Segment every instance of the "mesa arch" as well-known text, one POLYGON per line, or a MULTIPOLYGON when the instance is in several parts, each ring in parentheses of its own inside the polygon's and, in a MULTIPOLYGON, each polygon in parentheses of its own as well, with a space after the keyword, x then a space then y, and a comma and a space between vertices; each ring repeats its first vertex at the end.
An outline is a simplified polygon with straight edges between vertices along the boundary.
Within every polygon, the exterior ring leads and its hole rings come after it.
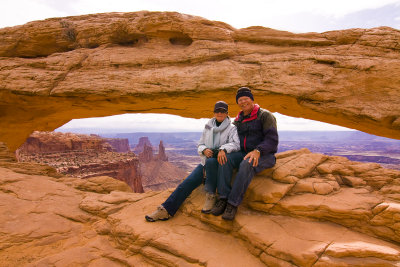
POLYGON ((296 34, 260 27, 236 29, 222 22, 209 21, 199 17, 170 12, 151 12, 143 11, 132 13, 110 13, 51 19, 33 22, 20 26, 0 29, 0 141, 6 143, 11 150, 15 150, 33 130, 52 130, 75 118, 79 118, 141 112, 167 113, 196 118, 210 117, 210 108, 216 100, 222 99, 231 104, 231 115, 238 111, 234 99, 236 88, 245 85, 254 89, 256 100, 260 105, 274 112, 327 122, 390 138, 400 139, 400 31, 386 27, 313 33, 296 34))

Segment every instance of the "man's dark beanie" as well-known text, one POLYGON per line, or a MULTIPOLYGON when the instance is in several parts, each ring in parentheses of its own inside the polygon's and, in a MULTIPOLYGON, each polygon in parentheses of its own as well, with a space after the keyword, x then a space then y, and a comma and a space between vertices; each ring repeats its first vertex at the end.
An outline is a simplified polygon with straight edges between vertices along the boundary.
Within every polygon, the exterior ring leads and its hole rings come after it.
POLYGON ((247 87, 242 87, 237 90, 236 99, 236 103, 238 103, 238 99, 243 96, 246 96, 250 98, 254 101, 254 99, 253 94, 252 94, 250 89, 247 87))

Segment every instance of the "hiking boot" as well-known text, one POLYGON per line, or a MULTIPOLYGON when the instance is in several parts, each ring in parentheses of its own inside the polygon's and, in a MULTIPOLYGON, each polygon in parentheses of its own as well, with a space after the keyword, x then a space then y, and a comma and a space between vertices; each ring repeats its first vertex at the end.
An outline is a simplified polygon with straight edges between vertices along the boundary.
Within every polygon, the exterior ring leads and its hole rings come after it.
POLYGON ((203 207, 201 211, 202 213, 209 214, 214 205, 216 201, 216 195, 211 193, 206 193, 206 199, 203 207))
POLYGON ((145 219, 149 222, 153 222, 159 220, 163 221, 168 220, 170 216, 165 208, 161 205, 160 206, 156 208, 158 209, 151 214, 145 216, 145 219))
POLYGON ((223 219, 226 220, 232 221, 235 217, 237 211, 237 207, 234 206, 228 203, 227 204, 226 208, 222 216, 223 219))
POLYGON ((218 216, 224 213, 227 203, 227 199, 220 199, 215 203, 214 207, 211 210, 211 214, 218 216))

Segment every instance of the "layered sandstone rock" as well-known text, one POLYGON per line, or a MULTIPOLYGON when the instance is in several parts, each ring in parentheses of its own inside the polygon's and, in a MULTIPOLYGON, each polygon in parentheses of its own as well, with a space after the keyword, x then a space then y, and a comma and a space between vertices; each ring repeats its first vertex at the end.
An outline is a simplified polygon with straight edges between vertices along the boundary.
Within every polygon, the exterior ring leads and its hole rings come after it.
POLYGON ((134 147, 133 152, 137 153, 135 154, 139 154, 141 153, 145 150, 145 146, 150 147, 152 150, 152 145, 148 137, 140 137, 137 145, 134 147))
POLYGON ((112 147, 107 142, 96 135, 89 135, 69 133, 53 132, 43 132, 35 131, 28 137, 24 144, 18 149, 17 154, 22 153, 55 153, 59 152, 80 151, 90 150, 95 151, 101 152, 112 151, 112 147))
POLYGON ((103 138, 105 141, 106 142, 110 144, 113 150, 113 151, 121 153, 130 152, 129 140, 128 139, 120 138, 103 138))
POLYGON ((153 149, 151 145, 144 144, 143 150, 139 155, 139 159, 141 163, 144 163, 149 162, 153 160, 153 149))
POLYGON ((34 130, 52 130, 75 118, 112 115, 130 112, 169 113, 193 118, 209 117, 209 111, 217 99, 222 99, 232 106, 233 114, 238 111, 235 105, 235 90, 242 85, 253 87, 256 100, 263 107, 283 114, 328 122, 391 138, 400 138, 400 74, 399 47, 400 31, 386 27, 325 32, 296 34, 260 27, 236 29, 222 22, 209 21, 199 17, 168 12, 144 12, 131 13, 113 13, 49 19, 0 30, 0 141, 6 142, 11 150, 16 150, 34 130))
POLYGON ((95 177, 84 180, 68 178, 53 178, 41 175, 27 175, 0 166, 0 222, 1 266, 38 266, 45 265, 70 266, 74 265, 85 266, 254 266, 398 266, 400 262, 399 232, 397 215, 399 211, 398 183, 400 172, 382 168, 377 164, 352 162, 343 158, 311 153, 305 149, 277 154, 277 166, 258 174, 250 185, 249 189, 234 221, 230 222, 200 212, 205 197, 202 187, 193 192, 177 214, 166 222, 147 223, 143 216, 152 211, 169 195, 171 191, 137 194, 129 192, 129 188, 119 181, 105 177, 95 177), (380 175, 381 179, 371 179, 380 175))
POLYGON ((108 176, 122 181, 131 187, 133 191, 139 193, 144 192, 139 167, 139 162, 137 156, 133 153, 118 153, 113 151, 117 150, 119 145, 127 142, 119 140, 114 142, 109 139, 103 139, 96 135, 88 135, 68 133, 50 132, 34 132, 21 147, 17 150, 16 154, 19 161, 26 163, 34 162, 48 165, 54 167, 59 173, 79 178, 87 178, 97 176, 108 176))
POLYGON ((162 139, 159 144, 158 154, 154 154, 153 149, 153 147, 148 137, 141 137, 139 140, 139 144, 135 147, 133 151, 136 153, 139 153, 139 157, 140 161, 144 163, 152 161, 168 161, 168 158, 166 154, 162 139))
MULTIPOLYGON (((321 33, 295 34, 259 27, 235 29, 223 23, 175 13, 139 12, 101 14, 52 19, 0 30, 0 139, 14 152, 34 130, 52 130, 74 118, 112 115, 129 112, 160 112, 192 117, 209 117, 209 111, 217 99, 223 99, 232 106, 232 113, 236 112, 234 95, 238 86, 245 85, 253 87, 257 102, 263 107, 289 115, 320 120, 394 138, 400 138, 399 55, 400 31, 391 28, 359 29, 321 33)), ((399 227, 400 171, 384 169, 377 164, 364 164, 302 150, 279 153, 276 167, 258 174, 251 183, 244 202, 233 222, 225 222, 221 218, 200 213, 205 198, 201 187, 187 200, 175 217, 166 222, 146 223, 143 216, 154 210, 169 195, 170 191, 135 194, 122 182, 103 176, 86 179, 54 178, 54 169, 42 165, 18 163, 6 151, 0 153, 0 192, 0 266, 66 266, 139 265, 198 266, 346 266, 350 265, 383 266, 400 266, 399 227)))
POLYGON ((162 140, 160 140, 158 153, 157 158, 160 161, 168 161, 168 158, 165 152, 165 148, 162 140))

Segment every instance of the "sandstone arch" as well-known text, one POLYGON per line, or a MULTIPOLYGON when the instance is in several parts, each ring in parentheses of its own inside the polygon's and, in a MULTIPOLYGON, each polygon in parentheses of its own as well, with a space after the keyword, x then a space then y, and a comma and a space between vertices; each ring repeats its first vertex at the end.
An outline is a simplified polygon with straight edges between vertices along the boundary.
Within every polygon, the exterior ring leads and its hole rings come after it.
POLYGON ((400 139, 400 31, 392 28, 356 29, 318 33, 295 34, 261 27, 236 29, 224 23, 211 21, 198 17, 169 12, 143 12, 132 13, 110 13, 51 19, 0 30, 0 141, 6 142, 11 150, 15 150, 33 130, 52 130, 75 118, 102 116, 133 112, 167 113, 197 118, 209 116, 209 107, 218 99, 224 99, 230 104, 235 104, 234 93, 238 86, 247 85, 254 89, 257 101, 264 107, 287 115, 312 119, 357 129, 362 131, 392 138, 400 139))

